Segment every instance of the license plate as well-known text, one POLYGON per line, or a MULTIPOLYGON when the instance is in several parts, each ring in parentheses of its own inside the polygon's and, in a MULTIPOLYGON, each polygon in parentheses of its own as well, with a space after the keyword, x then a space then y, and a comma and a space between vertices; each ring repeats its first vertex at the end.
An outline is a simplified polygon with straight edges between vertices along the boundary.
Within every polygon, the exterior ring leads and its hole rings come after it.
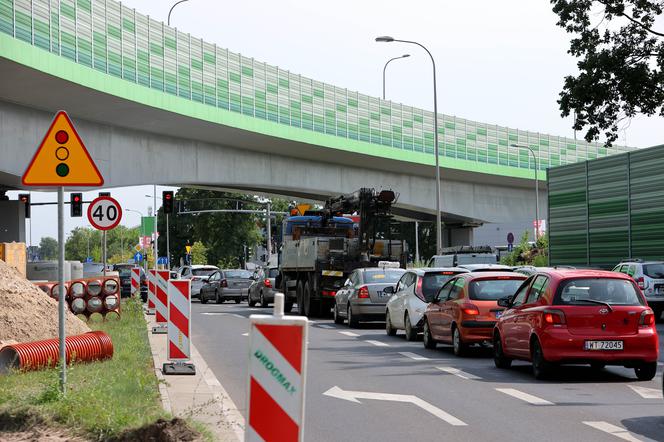
POLYGON ((585 350, 610 350, 619 351, 624 349, 624 341, 606 341, 586 341, 584 346, 585 350))

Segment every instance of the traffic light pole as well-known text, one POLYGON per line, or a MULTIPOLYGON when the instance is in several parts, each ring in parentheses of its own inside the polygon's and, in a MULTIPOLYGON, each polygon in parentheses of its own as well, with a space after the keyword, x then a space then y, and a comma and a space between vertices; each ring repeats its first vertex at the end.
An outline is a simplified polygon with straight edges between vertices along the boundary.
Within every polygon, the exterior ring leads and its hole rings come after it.
POLYGON ((267 203, 267 224, 266 222, 267 228, 267 248, 266 246, 267 255, 266 266, 269 268, 272 251, 272 247, 271 243, 272 239, 271 234, 271 203, 267 203))
POLYGON ((170 271, 171 265, 170 256, 170 252, 169 231, 169 215, 170 214, 166 213, 166 234, 167 262, 167 269, 169 269, 170 271))
POLYGON ((64 215, 64 187, 58 187, 58 280, 59 284, 58 297, 58 315, 59 325, 58 329, 59 343, 60 375, 60 390, 64 395, 66 392, 66 374, 65 325, 65 273, 64 269, 65 261, 64 215))

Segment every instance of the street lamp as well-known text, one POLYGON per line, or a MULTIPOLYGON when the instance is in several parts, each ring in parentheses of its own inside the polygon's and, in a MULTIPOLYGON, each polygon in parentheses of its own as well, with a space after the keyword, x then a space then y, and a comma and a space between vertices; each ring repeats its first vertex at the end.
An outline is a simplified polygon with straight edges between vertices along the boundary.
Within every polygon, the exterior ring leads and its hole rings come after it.
POLYGON ((382 87, 383 95, 382 97, 384 101, 386 98, 385 80, 386 78, 386 69, 389 63, 395 60, 401 59, 405 58, 410 57, 410 54, 404 54, 404 55, 397 57, 392 58, 387 61, 384 66, 383 73, 383 82, 382 87))
POLYGON ((171 14, 173 10, 178 4, 183 3, 190 0, 179 0, 181 1, 177 1, 170 9, 168 15, 167 21, 167 25, 170 26, 170 20, 171 14))
POLYGON ((423 45, 414 41, 402 40, 396 39, 390 36, 381 36, 374 39, 377 42, 398 42, 418 45, 427 52, 430 57, 432 62, 433 72, 434 120, 434 152, 435 158, 436 180, 436 245, 437 255, 442 253, 441 211, 440 196, 441 191, 440 186, 439 150, 438 133, 438 120, 437 101, 436 78, 436 72, 435 61, 430 51, 423 45))
POLYGON ((510 147, 521 149, 527 149, 531 153, 534 160, 535 170, 535 183, 536 203, 535 208, 536 222, 535 226, 536 232, 536 236, 535 241, 539 238, 540 231, 539 216, 539 199, 538 176, 538 162, 537 157, 534 151, 531 147, 524 145, 515 144, 511 144, 510 147))

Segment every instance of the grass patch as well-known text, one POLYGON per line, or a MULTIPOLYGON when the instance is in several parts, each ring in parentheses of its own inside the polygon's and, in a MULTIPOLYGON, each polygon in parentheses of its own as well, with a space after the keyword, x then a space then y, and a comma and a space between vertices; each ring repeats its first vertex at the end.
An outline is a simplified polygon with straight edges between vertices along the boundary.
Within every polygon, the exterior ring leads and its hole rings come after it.
POLYGON ((91 328, 104 331, 111 336, 114 347, 114 357, 107 361, 71 365, 68 370, 67 394, 63 396, 59 391, 59 369, 53 369, 0 376, 0 413, 20 410, 63 425, 84 436, 99 440, 119 435, 123 430, 139 427, 170 416, 162 409, 158 391, 158 381, 155 375, 145 322, 140 302, 131 299, 123 303, 122 320, 110 318, 106 323, 99 320, 89 322, 91 328))

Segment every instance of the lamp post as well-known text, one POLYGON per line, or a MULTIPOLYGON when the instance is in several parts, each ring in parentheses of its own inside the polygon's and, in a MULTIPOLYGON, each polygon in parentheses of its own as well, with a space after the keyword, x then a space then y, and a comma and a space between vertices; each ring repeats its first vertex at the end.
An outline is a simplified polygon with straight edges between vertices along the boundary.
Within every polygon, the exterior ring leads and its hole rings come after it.
POLYGON ((536 222, 535 224, 536 236, 535 241, 539 238, 540 231, 539 218, 539 198, 538 175, 538 162, 537 157, 534 151, 531 147, 524 145, 515 144, 511 144, 510 147, 521 149, 527 149, 533 157, 535 166, 535 194, 536 192, 535 209, 536 222))
POLYGON ((436 79, 436 70, 434 58, 429 50, 423 45, 417 42, 413 41, 396 39, 390 36, 382 36, 375 39, 376 42, 398 42, 418 45, 427 52, 431 59, 433 70, 433 90, 434 112, 434 148, 436 176, 436 205, 436 250, 438 255, 442 253, 441 209, 440 198, 441 200, 439 157, 438 126, 437 96, 436 79))
POLYGON ((392 58, 387 61, 384 66, 383 73, 382 91, 383 93, 382 97, 384 101, 386 98, 386 89, 385 85, 386 81, 386 69, 389 63, 395 60, 401 59, 405 58, 410 57, 410 54, 404 54, 404 55, 397 57, 392 58))
POLYGON ((179 0, 181 1, 177 1, 170 9, 168 15, 167 21, 167 25, 170 26, 170 20, 171 14, 174 8, 181 3, 183 3, 190 0, 179 0))

